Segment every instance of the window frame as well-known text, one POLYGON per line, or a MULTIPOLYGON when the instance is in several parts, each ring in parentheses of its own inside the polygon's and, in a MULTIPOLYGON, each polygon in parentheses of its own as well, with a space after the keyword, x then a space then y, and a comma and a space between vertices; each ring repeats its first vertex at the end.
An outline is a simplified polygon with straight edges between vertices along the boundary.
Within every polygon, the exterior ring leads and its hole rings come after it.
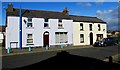
POLYGON ((92 31, 93 30, 92 25, 93 24, 89 24, 89 30, 92 31))
POLYGON ((101 27, 99 23, 98 25, 98 31, 102 30, 101 29, 101 27))
POLYGON ((44 18, 44 28, 49 28, 49 24, 48 21, 49 23, 49 18, 44 18), (46 25, 46 26, 45 27, 45 25, 46 25))
POLYGON ((84 30, 83 23, 80 23, 80 31, 83 31, 84 30))
POLYGON ((80 43, 84 43, 84 34, 80 34, 80 43), (81 37, 82 37, 83 41, 81 41, 81 37), (81 36, 81 35, 83 35, 81 36))
POLYGON ((31 33, 27 34, 26 42, 29 46, 29 44, 33 44, 34 43, 33 40, 33 35, 34 34, 31 33), (28 35, 30 35, 31 34, 32 35, 30 39, 28 35), (28 42, 28 40, 32 40, 32 42, 28 42))
POLYGON ((27 26, 28 28, 32 28, 33 26, 33 19, 31 18, 27 18, 27 26), (30 22, 30 20, 31 20, 31 21, 30 22))

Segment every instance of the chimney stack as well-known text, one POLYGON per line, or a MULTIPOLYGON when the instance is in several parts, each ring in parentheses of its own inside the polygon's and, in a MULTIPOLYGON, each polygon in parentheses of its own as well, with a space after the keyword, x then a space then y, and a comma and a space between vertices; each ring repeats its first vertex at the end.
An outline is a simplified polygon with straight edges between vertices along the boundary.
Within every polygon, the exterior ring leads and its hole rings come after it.
POLYGON ((69 13, 67 12, 69 12, 67 8, 64 8, 63 13, 64 14, 69 15, 69 13))
POLYGON ((8 4, 7 12, 8 11, 9 12, 13 12, 13 5, 12 4, 8 4))

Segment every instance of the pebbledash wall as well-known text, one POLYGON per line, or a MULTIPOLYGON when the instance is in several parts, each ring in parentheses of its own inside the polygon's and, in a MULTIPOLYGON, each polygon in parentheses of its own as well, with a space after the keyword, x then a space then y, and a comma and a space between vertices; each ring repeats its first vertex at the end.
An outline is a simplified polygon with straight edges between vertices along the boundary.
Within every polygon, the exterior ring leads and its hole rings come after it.
MULTIPOLYGON (((25 47, 29 47, 29 45, 27 45, 27 34, 33 34, 33 44, 32 48, 33 47, 43 46, 43 36, 44 32, 47 32, 45 31, 49 32, 49 46, 55 45, 59 45, 63 44, 63 45, 67 44, 71 44, 69 45, 73 44, 73 38, 72 40, 73 30, 72 32, 73 28, 72 30, 73 26, 72 28, 73 24, 73 20, 69 20, 63 19, 61 23, 63 24, 63 28, 61 29, 58 28, 59 19, 50 19, 50 17, 48 21, 49 25, 49 28, 44 28, 44 18, 32 18, 32 22, 33 26, 29 28, 28 26, 27 28, 27 24, 23 21, 29 19, 26 17, 22 17, 22 45, 23 49, 25 47), (65 43, 56 43, 55 40, 55 32, 67 32, 67 40, 69 40, 65 43)), ((8 24, 7 22, 6 33, 6 50, 8 47, 15 48, 19 48, 19 17, 15 16, 8 16, 7 19, 8 24), (10 43, 14 43, 15 44, 10 44, 10 43)))

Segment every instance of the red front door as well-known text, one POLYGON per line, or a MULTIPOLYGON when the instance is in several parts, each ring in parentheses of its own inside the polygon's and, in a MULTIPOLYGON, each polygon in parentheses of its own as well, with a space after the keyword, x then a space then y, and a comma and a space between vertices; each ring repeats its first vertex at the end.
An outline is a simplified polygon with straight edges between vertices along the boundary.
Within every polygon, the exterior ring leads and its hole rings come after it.
POLYGON ((49 48, 49 32, 44 32, 43 38, 44 36, 43 41, 44 39, 43 43, 44 41, 44 47, 48 46, 49 48))

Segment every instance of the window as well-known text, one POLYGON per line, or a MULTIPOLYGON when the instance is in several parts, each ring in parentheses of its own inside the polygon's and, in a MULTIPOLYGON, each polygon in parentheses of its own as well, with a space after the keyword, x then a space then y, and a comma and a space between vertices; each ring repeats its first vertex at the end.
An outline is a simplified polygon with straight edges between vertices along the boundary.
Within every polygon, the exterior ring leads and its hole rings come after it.
POLYGON ((92 24, 89 24, 89 28, 91 32, 92 30, 92 24))
POLYGON ((27 34, 27 42, 28 44, 32 44, 33 42, 33 34, 27 34))
POLYGON ((62 21, 63 20, 59 19, 58 24, 58 29, 63 29, 63 26, 62 21))
POLYGON ((84 34, 80 34, 80 43, 84 43, 84 34))
POLYGON ((32 23, 32 18, 28 18, 27 27, 32 27, 33 26, 32 23))
POLYGON ((103 34, 96 34, 97 37, 96 41, 100 41, 99 40, 103 39, 103 34))
POLYGON ((80 23, 80 30, 83 30, 83 25, 84 24, 80 23))
POLYGON ((100 24, 98 24, 98 31, 102 30, 101 29, 100 24))
POLYGON ((68 42, 67 33, 68 32, 55 32, 55 42, 58 43, 67 43, 68 42))
POLYGON ((58 23, 58 28, 61 29, 63 28, 63 24, 62 23, 58 23))
POLYGON ((44 27, 49 27, 48 20, 48 18, 45 18, 44 27))
POLYGON ((59 20, 60 24, 62 21, 60 18, 59 20))
POLYGON ((49 18, 45 18, 45 22, 48 22, 49 18))

